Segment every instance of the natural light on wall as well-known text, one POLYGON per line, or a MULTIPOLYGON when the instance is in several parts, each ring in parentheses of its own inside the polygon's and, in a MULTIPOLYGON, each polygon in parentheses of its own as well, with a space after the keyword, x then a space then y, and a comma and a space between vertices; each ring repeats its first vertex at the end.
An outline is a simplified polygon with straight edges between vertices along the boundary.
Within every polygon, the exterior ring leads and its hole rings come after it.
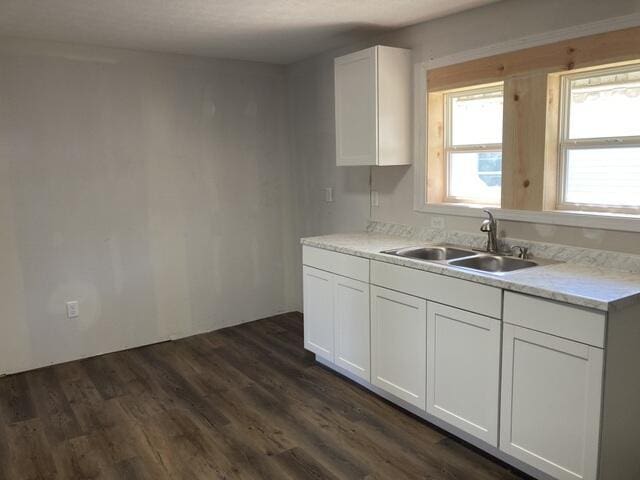
POLYGON ((445 97, 445 145, 447 189, 446 201, 453 202, 499 204, 501 195, 502 157, 503 89, 502 84, 447 93, 445 97))
POLYGON ((563 77, 563 114, 561 124, 560 152, 561 174, 559 185, 558 208, 569 209, 612 210, 636 210, 640 205, 640 66, 594 71, 563 77))

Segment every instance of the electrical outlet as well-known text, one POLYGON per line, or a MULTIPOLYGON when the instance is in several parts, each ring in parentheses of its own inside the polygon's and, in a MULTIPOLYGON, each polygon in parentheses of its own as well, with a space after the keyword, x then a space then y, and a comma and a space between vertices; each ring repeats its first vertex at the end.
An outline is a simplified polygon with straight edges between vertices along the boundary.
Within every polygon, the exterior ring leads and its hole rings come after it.
POLYGON ((439 229, 441 230, 445 228, 445 221, 444 217, 439 216, 436 216, 432 217, 430 222, 431 226, 431 228, 435 229, 439 229))
POLYGON ((79 317, 79 305, 78 301, 70 301, 66 303, 67 318, 71 319, 79 317))
POLYGON ((379 195, 378 191, 372 190, 371 193, 371 206, 374 207, 378 207, 379 205, 379 195))
POLYGON ((324 189, 325 197, 325 202, 330 203, 334 201, 333 196, 333 187, 327 187, 324 189))

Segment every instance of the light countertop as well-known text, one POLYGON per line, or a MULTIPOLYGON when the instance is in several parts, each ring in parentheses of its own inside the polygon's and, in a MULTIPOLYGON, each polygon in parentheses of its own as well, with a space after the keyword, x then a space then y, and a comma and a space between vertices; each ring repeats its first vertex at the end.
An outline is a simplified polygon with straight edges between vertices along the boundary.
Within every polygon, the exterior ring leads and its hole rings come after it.
POLYGON ((524 269, 499 275, 459 268, 440 263, 429 262, 379 253, 383 251, 402 247, 429 244, 413 239, 399 236, 376 233, 353 233, 328 235, 301 239, 301 243, 305 245, 357 256, 458 278, 513 291, 603 311, 619 310, 636 303, 640 302, 640 274, 599 267, 581 265, 572 263, 557 263, 524 269))

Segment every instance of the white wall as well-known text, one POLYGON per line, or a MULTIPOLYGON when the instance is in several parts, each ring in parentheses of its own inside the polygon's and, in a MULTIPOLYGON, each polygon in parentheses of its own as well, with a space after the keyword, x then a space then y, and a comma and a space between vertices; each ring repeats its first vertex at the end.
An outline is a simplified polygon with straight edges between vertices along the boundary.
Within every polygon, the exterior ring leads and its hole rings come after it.
MULTIPOLYGON (((415 61, 554 29, 638 11, 638 0, 536 0, 508 0, 490 6, 415 26, 301 62, 285 68, 254 63, 214 60, 4 38, 0 39, 0 374, 17 371, 213 329, 301 307, 300 236, 363 229, 368 219, 428 225, 430 216, 412 211, 412 167, 335 167, 333 57, 377 43, 413 48, 415 61), (67 300, 80 300, 81 318, 68 321, 63 308, 67 300), (380 208, 369 208, 370 174, 375 189, 381 192, 380 208), (324 203, 323 187, 335 187, 335 202, 324 203)), ((637 234, 503 222, 509 235, 640 253, 637 234)), ((478 221, 461 217, 447 217, 448 228, 476 230, 478 221)))
MULTIPOLYGON (((306 186, 300 201, 306 220, 299 227, 302 235, 328 233, 337 230, 361 229, 368 218, 388 222, 429 226, 431 215, 413 211, 413 167, 372 167, 372 187, 380 193, 380 207, 369 209, 369 169, 365 167, 336 167, 333 110, 333 58, 375 44, 381 44, 412 49, 414 63, 424 62, 429 59, 568 27, 640 12, 640 2, 636 0, 506 0, 491 5, 399 30, 367 42, 328 52, 288 67, 287 76, 289 84, 290 122, 292 126, 292 160, 301 164, 298 183, 306 186), (336 187, 335 204, 324 203, 321 189, 327 186, 336 187)), ((500 222, 505 234, 512 237, 639 253, 638 233, 629 233, 513 222, 500 222)), ((446 216, 447 229, 477 231, 480 221, 474 218, 446 216)))
POLYGON ((283 67, 247 62, 222 61, 3 38, 0 42, 0 374, 21 370, 232 325, 295 308, 297 299, 292 276, 295 252, 286 124, 285 80, 283 67), (80 319, 68 320, 64 308, 67 300, 80 300, 80 319))

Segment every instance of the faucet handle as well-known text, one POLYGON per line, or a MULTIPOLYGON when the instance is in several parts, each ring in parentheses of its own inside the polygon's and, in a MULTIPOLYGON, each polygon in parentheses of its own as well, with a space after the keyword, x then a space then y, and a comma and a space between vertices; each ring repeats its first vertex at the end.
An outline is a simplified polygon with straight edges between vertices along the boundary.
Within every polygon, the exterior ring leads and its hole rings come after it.
POLYGON ((515 245, 511 247, 511 251, 512 253, 516 250, 518 251, 517 256, 519 258, 524 259, 528 258, 529 252, 529 248, 524 246, 516 245, 515 245))

